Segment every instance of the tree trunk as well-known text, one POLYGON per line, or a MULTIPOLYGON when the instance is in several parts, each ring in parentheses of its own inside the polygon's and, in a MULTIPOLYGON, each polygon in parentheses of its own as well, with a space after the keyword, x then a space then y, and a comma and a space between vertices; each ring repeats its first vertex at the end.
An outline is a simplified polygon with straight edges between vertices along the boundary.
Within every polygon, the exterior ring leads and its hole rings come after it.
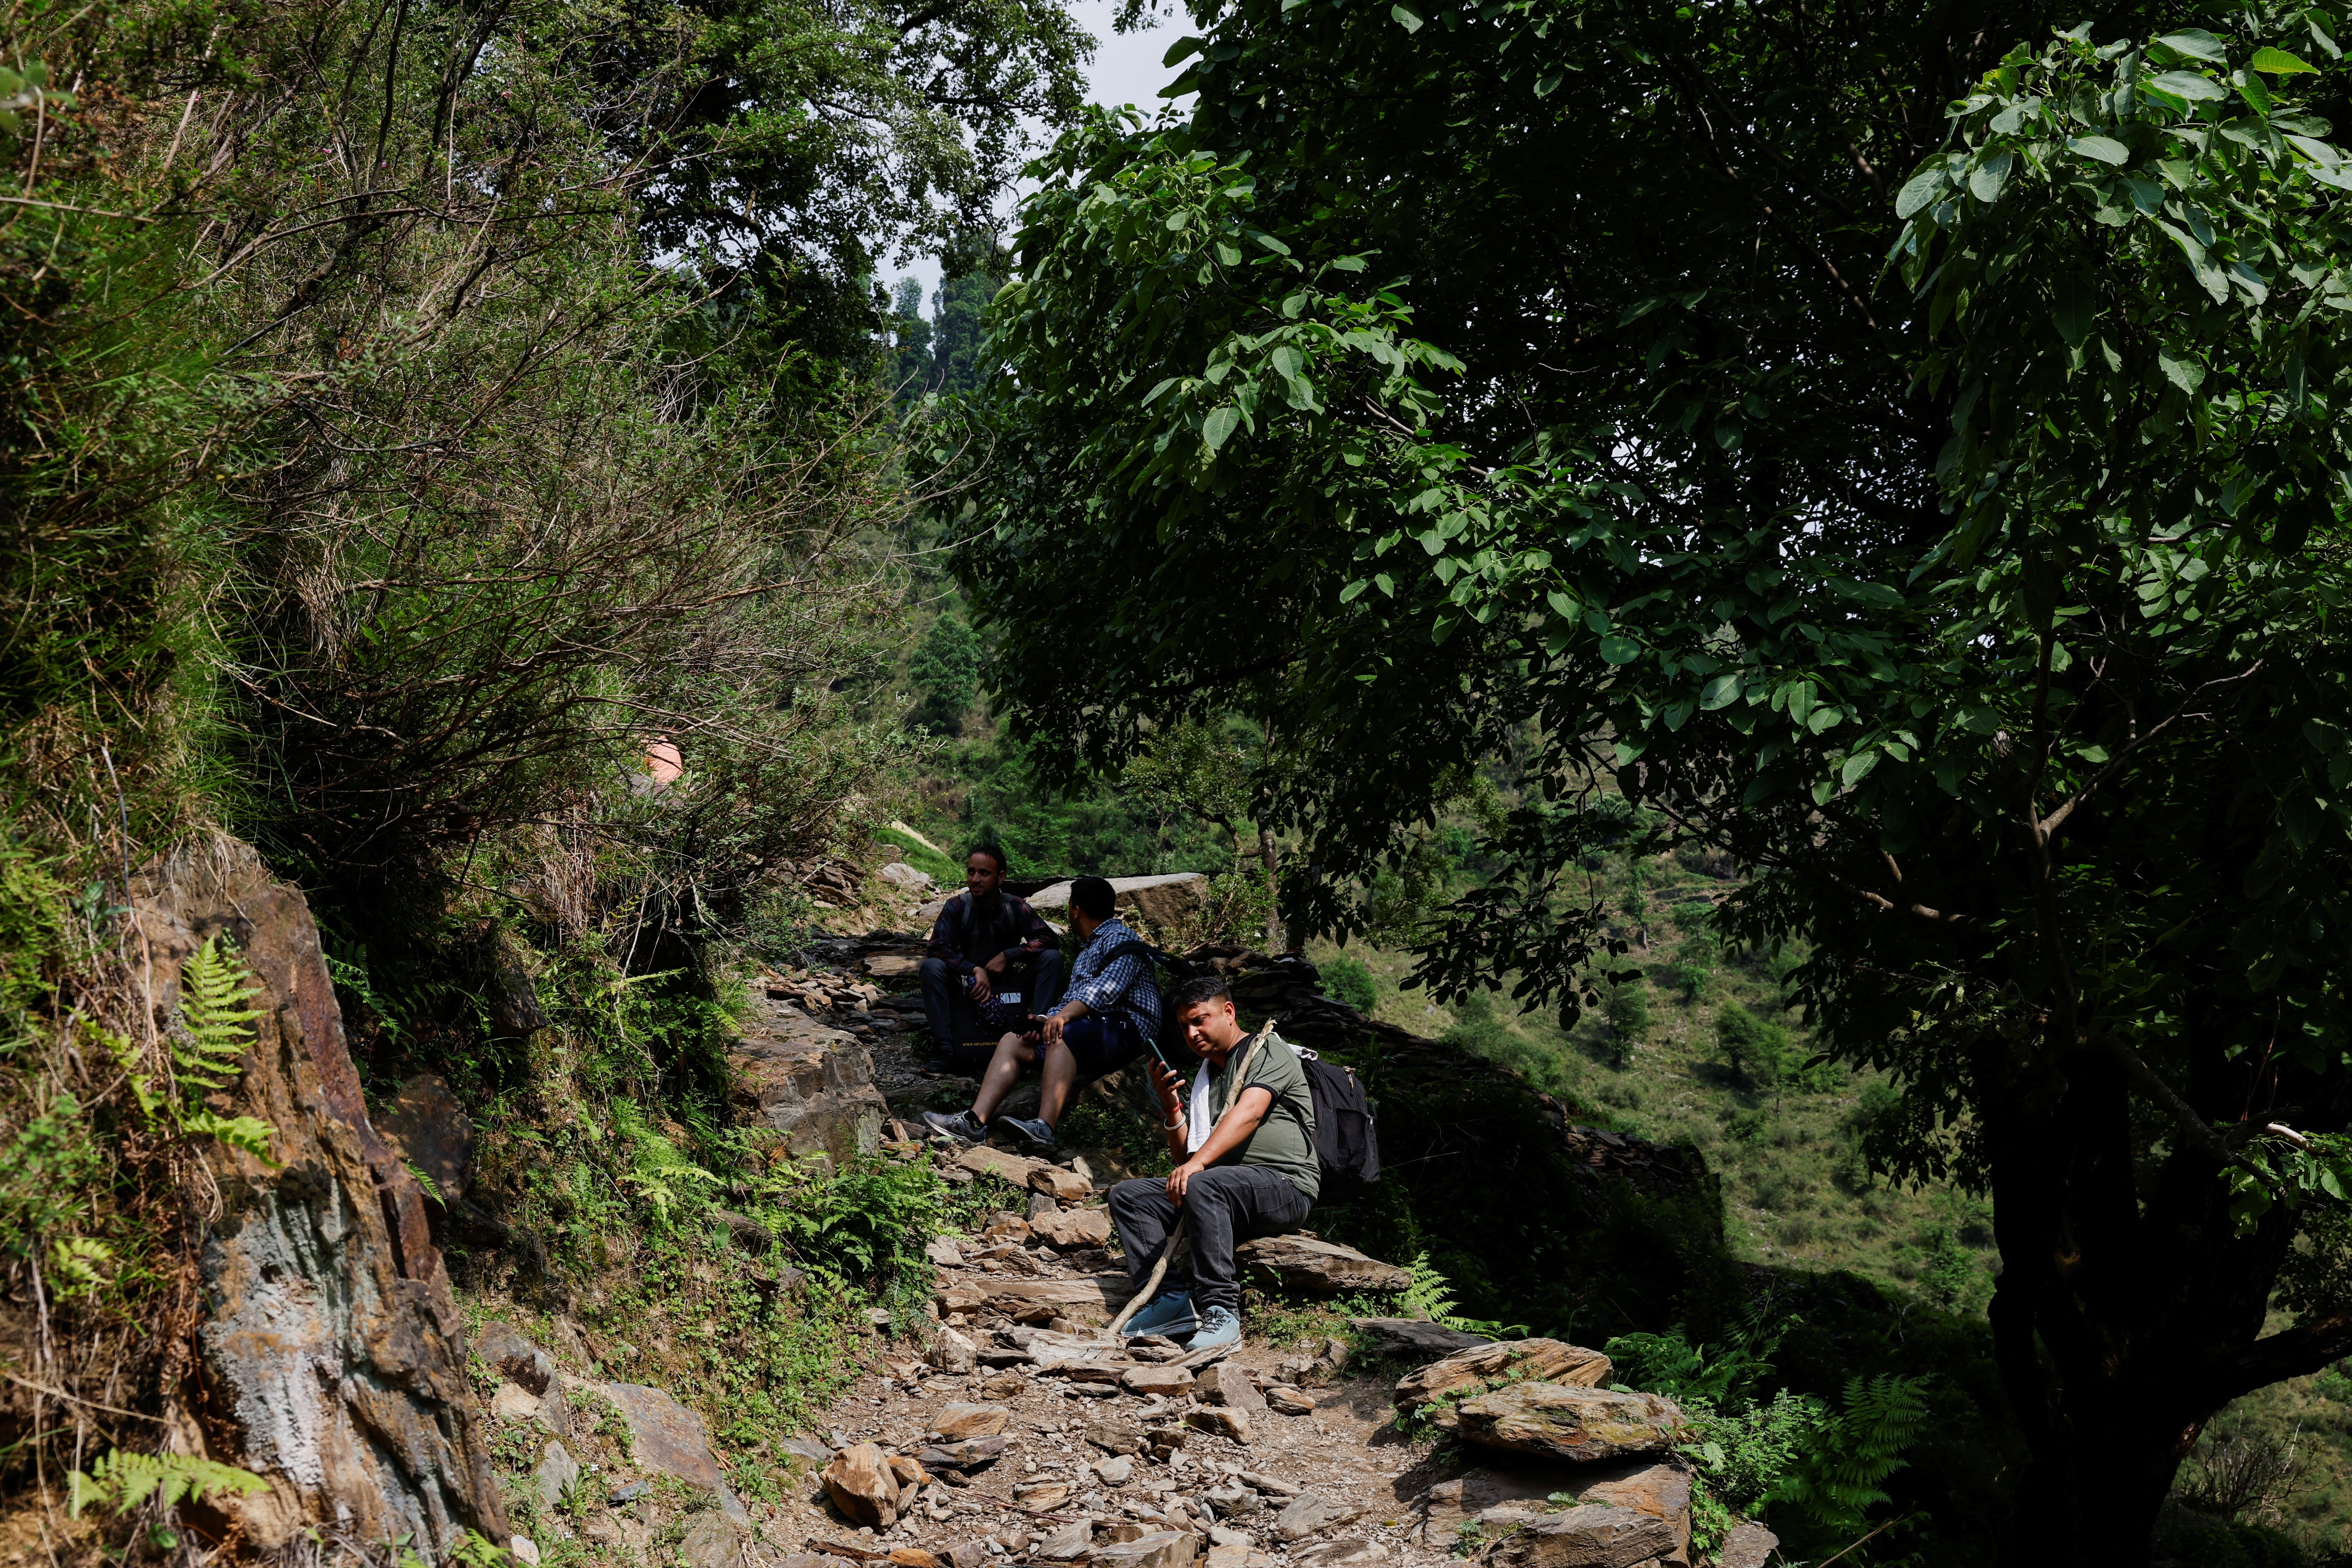
POLYGON ((2088 1568, 2141 1568, 2149 1562, 2150 1538, 2178 1468, 2211 1416, 2231 1399, 2284 1373, 2254 1351, 2292 1222, 2274 1209, 2252 1237, 2235 1236, 2215 1160, 2200 1150, 2174 1150, 2153 1175, 2134 1167, 2129 1089, 2119 1065, 2101 1052, 2053 1053, 2057 1064, 2002 1073, 2011 1092, 1990 1100, 1986 1129, 2002 1273, 1990 1310, 1996 1359, 2019 1429, 2031 1451, 2003 1559, 2013 1565, 2066 1563, 2088 1568))
POLYGON ((1258 831, 1258 846, 1256 853, 1264 868, 1269 900, 1265 936, 1265 950, 1269 955, 1289 951, 1286 937, 1286 926, 1280 912, 1278 879, 1279 853, 1274 835, 1262 826, 1258 831))

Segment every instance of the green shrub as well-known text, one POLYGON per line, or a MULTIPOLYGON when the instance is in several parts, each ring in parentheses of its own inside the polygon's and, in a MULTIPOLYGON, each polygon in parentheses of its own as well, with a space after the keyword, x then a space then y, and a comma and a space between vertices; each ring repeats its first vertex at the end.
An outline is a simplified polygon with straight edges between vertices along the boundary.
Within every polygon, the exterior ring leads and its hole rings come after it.
POLYGON ((1717 1037, 1727 1061, 1749 1082, 1759 1089, 1777 1088, 1781 1082, 1789 1044, 1786 1029, 1775 1022, 1759 1018, 1737 1001, 1726 1001, 1717 1009, 1714 1025, 1717 1037))
POLYGON ((1377 986, 1371 973, 1360 959, 1343 953, 1330 958, 1319 967, 1325 993, 1363 1014, 1371 1015, 1378 1001, 1377 986))

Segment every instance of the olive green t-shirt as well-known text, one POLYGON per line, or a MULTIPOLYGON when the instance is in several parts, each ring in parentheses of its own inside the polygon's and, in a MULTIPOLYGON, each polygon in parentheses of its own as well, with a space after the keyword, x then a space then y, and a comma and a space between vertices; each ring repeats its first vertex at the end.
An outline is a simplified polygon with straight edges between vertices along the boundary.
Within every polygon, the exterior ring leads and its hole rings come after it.
MULTIPOLYGON (((1243 1088, 1264 1087, 1273 1095, 1273 1105, 1248 1139, 1216 1163, 1265 1165, 1276 1169, 1312 1200, 1319 1194, 1319 1163, 1316 1152, 1311 1094, 1302 1061, 1269 1027, 1250 1062, 1243 1088)), ((1249 1045, 1245 1039, 1222 1068, 1211 1066, 1209 1076, 1211 1125, 1223 1117, 1234 1093, 1226 1081, 1249 1045)))

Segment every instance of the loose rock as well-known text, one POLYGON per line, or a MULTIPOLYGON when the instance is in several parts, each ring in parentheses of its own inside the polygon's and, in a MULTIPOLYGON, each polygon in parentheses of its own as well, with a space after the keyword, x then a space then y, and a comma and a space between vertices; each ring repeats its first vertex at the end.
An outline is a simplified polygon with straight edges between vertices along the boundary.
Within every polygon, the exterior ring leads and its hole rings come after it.
POLYGON ((1070 1203, 1081 1201, 1091 1195, 1092 1188, 1086 1179, 1070 1171, 1041 1162, 1034 1163, 1026 1175, 1025 1184, 1031 1190, 1051 1195, 1058 1202, 1070 1203))
POLYGON ((1465 1402, 1457 1406, 1462 1437, 1488 1447, 1582 1463, 1668 1452, 1684 1421, 1678 1407, 1656 1396, 1534 1382, 1519 1384, 1465 1402))
POLYGON ((917 1458, 925 1468, 952 1468, 969 1470, 985 1467, 1003 1456, 1009 1446, 1010 1438, 1001 1436, 971 1439, 927 1447, 917 1458))
POLYGON ((943 1328, 939 1332, 929 1352, 929 1364, 940 1371, 951 1373, 966 1373, 973 1370, 977 1363, 977 1348, 971 1340, 952 1328, 943 1328))
POLYGON ((1763 1568, 1769 1556, 1779 1546, 1778 1536, 1762 1525, 1751 1522, 1742 1522, 1732 1527, 1720 1551, 1717 1568, 1763 1568))
POLYGON ((1092 1468, 1104 1484, 1114 1488, 1125 1486, 1132 1477, 1133 1459, 1127 1456, 1116 1456, 1095 1463, 1092 1468))
POLYGON ((1093 1562, 1103 1568, 1191 1568, 1197 1552, 1197 1539, 1189 1533, 1165 1531, 1144 1534, 1134 1540, 1111 1543, 1096 1550, 1093 1562))
POLYGON ((1205 1369, 1200 1375, 1198 1395, 1212 1404, 1223 1405, 1239 1412, 1262 1413, 1267 1408, 1267 1402, 1260 1394, 1244 1370, 1230 1362, 1224 1362, 1205 1369))
POLYGON ((1388 1563, 1390 1553, 1384 1545, 1359 1537, 1345 1537, 1292 1552, 1289 1562, 1297 1568, 1369 1568, 1372 1564, 1388 1563))
POLYGON ((1067 1562, 1087 1555, 1092 1548, 1092 1520, 1082 1518, 1059 1526, 1037 1542, 1033 1550, 1034 1555, 1046 1561, 1067 1562))
POLYGON ((1059 1250, 1106 1246, 1111 1238, 1113 1227, 1108 1208, 1095 1207, 1079 1209, 1061 1209, 1031 1217, 1032 1230, 1059 1250))
POLYGON ((1359 1291, 1398 1292, 1411 1287, 1411 1271, 1339 1245, 1295 1233, 1257 1238, 1241 1243, 1235 1249, 1236 1261, 1249 1273, 1293 1291, 1328 1295, 1359 1291))
POLYGON ((961 1268, 963 1262, 961 1247, 952 1238, 941 1237, 933 1238, 926 1244, 926 1258, 935 1265, 946 1268, 961 1268))
POLYGON ((834 1458, 820 1478, 835 1506, 854 1522, 880 1531, 889 1529, 898 1520, 899 1486, 882 1449, 877 1444, 860 1443, 845 1448, 834 1458))
POLYGON ((1491 1342, 1487 1336, 1450 1329, 1426 1320, 1381 1318, 1351 1318, 1351 1326, 1381 1342, 1382 1348, 1395 1354, 1444 1356, 1491 1342))
POLYGON ((1311 1414, 1317 1406, 1312 1397, 1297 1388, 1284 1384, 1276 1384, 1265 1391, 1264 1396, 1269 1407, 1276 1411, 1287 1415, 1297 1416, 1311 1414))
POLYGON ((1316 1491, 1308 1491, 1298 1497, 1280 1512, 1275 1522, 1276 1532, 1285 1541, 1297 1541, 1360 1518, 1366 1510, 1360 1506, 1316 1491))
MULTIPOLYGON (((1455 1352, 1398 1381, 1393 1400, 1399 1411, 1410 1413, 1454 1391, 1506 1378, 1594 1388, 1608 1381, 1612 1369, 1607 1355, 1551 1339, 1528 1339, 1486 1344, 1455 1352)), ((1453 1428, 1454 1411, 1443 1405, 1432 1413, 1432 1419, 1444 1429, 1453 1428)))
POLYGON ((1491 1560, 1517 1568, 1627 1568, 1674 1553, 1677 1545, 1673 1530, 1661 1519, 1630 1510, 1604 1505, 1586 1505, 1539 1517, 1496 1544, 1491 1560))
POLYGON ((1181 1367, 1147 1365, 1127 1368, 1122 1379, 1125 1388, 1138 1394, 1172 1396, 1192 1389, 1195 1380, 1192 1373, 1181 1367))
POLYGON ((551 1440, 545 1445, 541 1460, 532 1471, 532 1483, 546 1506, 551 1510, 559 1506, 565 1492, 577 1482, 582 1473, 580 1465, 565 1449, 561 1442, 551 1440))
POLYGON ((1004 1405, 994 1404, 956 1403, 943 1405, 938 1414, 934 1429, 939 1439, 957 1442, 964 1438, 996 1436, 1003 1433, 1010 1413, 1004 1405))
POLYGON ((1131 1455, 1144 1447, 1145 1438, 1141 1432, 1134 1428, 1108 1421, 1089 1421, 1083 1431, 1086 1440, 1113 1454, 1131 1455))
POLYGON ((737 1527, 719 1511, 707 1511, 698 1515, 677 1548, 678 1559, 689 1568, 733 1568, 741 1541, 737 1527))
POLYGON ((1246 1445, 1252 1441, 1252 1430, 1246 1415, 1241 1411, 1218 1407, 1193 1410, 1186 1415, 1187 1424, 1197 1429, 1231 1439, 1246 1445))

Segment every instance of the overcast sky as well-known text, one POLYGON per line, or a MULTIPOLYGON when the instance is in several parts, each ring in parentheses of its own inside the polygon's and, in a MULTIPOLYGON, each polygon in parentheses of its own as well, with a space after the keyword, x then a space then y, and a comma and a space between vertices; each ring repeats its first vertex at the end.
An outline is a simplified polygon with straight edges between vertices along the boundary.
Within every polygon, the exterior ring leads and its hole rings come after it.
MULTIPOLYGON (((1072 0, 1070 14, 1097 39, 1097 50, 1087 70, 1089 100, 1107 107, 1132 103, 1141 108, 1149 118, 1166 105, 1156 95, 1179 71, 1161 66, 1167 48, 1189 32, 1188 19, 1179 16, 1147 32, 1118 35, 1111 28, 1117 0, 1072 0)), ((925 258, 904 268, 884 268, 893 281, 908 274, 922 280, 927 315, 940 277, 936 258, 925 258)))

